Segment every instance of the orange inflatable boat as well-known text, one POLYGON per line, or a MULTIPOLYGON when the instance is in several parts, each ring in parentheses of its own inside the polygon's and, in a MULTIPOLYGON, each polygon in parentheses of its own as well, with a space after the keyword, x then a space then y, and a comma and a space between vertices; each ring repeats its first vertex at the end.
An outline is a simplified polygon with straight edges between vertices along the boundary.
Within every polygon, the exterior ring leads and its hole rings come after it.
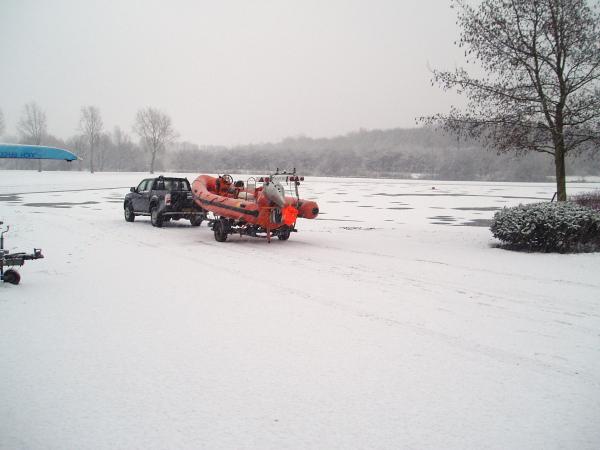
POLYGON ((297 232, 295 227, 297 218, 314 219, 320 211, 316 202, 299 198, 298 187, 305 178, 296 176, 295 170, 291 173, 281 172, 257 179, 250 177, 245 184, 242 180, 234 182, 230 174, 216 177, 201 175, 191 184, 194 201, 205 210, 213 213, 212 227, 216 241, 225 242, 229 234, 236 234, 267 238, 269 242, 275 235, 281 240, 287 240, 292 232, 297 232))

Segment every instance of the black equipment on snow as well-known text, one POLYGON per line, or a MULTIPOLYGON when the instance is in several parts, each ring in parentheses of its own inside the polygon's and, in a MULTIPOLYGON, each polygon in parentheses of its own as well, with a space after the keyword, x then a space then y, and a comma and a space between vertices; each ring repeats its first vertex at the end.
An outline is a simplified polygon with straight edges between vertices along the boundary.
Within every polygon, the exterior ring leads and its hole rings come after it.
MULTIPOLYGON (((33 253, 29 254, 25 253, 25 252, 11 253, 8 250, 4 249, 4 234, 9 231, 10 227, 7 225, 5 230, 0 232, 0 281, 1 281, 13 284, 19 284, 20 280, 20 273, 12 267, 23 266, 26 260, 32 260, 44 258, 41 249, 34 249, 33 253), (11 267, 9 268, 5 270, 5 267, 11 267)), ((0 221, 0 225, 2 225, 3 221, 0 221)))

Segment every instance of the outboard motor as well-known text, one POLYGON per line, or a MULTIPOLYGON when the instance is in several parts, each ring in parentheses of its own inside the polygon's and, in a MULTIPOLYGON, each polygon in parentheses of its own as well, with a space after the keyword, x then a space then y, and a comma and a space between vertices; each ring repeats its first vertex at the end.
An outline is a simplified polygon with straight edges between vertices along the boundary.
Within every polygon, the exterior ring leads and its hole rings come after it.
POLYGON ((267 198, 275 204, 281 208, 283 208, 285 204, 285 191, 283 186, 278 182, 272 180, 266 183, 265 183, 263 191, 267 198))

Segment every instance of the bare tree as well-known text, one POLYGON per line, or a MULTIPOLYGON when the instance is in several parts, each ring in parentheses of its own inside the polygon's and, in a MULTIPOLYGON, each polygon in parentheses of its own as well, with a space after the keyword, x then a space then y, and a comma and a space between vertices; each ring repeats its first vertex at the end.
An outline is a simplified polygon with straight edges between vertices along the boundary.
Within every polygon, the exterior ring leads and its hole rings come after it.
POLYGON ((95 151, 101 138, 103 123, 100 112, 98 107, 94 106, 85 106, 81 108, 80 126, 79 127, 81 132, 87 142, 89 150, 89 164, 90 172, 94 174, 94 163, 95 151))
POLYGON ((98 156, 99 170, 104 171, 107 166, 107 162, 110 158, 109 150, 112 145, 111 136, 109 132, 105 132, 100 135, 98 150, 98 156))
POLYGON ((482 144, 499 152, 513 151, 520 153, 532 151, 550 154, 554 159, 558 197, 559 201, 566 201, 565 156, 569 153, 600 144, 600 17, 597 6, 593 10, 586 0, 483 0, 478 7, 471 6, 467 0, 452 0, 452 6, 458 10, 458 23, 461 28, 460 45, 471 62, 479 63, 485 74, 479 77, 471 76, 464 67, 451 71, 434 71, 433 81, 446 90, 455 89, 466 96, 468 103, 464 111, 453 107, 449 114, 441 114, 421 119, 430 122, 440 122, 449 130, 481 140, 482 144))
POLYGON ((79 157, 77 161, 70 164, 77 164, 77 170, 81 172, 84 168, 83 164, 84 165, 87 158, 85 137, 79 133, 67 139, 67 148, 70 149, 78 155, 79 157))
POLYGON ((131 153, 133 146, 129 135, 118 126, 115 126, 111 137, 112 139, 112 156, 113 168, 119 171, 123 170, 127 166, 126 162, 131 162, 126 160, 131 158, 130 152, 131 153))
POLYGON ((35 102, 30 102, 24 106, 22 115, 17 125, 17 129, 24 143, 35 145, 41 145, 43 139, 47 131, 47 122, 45 113, 43 112, 35 102))
POLYGON ((115 126, 113 130, 112 137, 113 144, 118 155, 122 150, 130 148, 132 145, 131 140, 129 135, 118 126, 115 126))
POLYGON ((166 145, 174 140, 178 136, 172 126, 171 118, 166 114, 155 108, 148 107, 138 111, 136 115, 133 131, 139 136, 143 147, 151 154, 150 173, 154 173, 154 167, 157 154, 164 151, 166 145))
MULTIPOLYGON (((30 102, 24 106, 23 112, 17 125, 17 129, 23 143, 35 145, 41 145, 42 142, 47 132, 47 122, 46 115, 35 102, 30 102)), ((38 171, 41 172, 42 168, 41 160, 38 160, 38 171)))

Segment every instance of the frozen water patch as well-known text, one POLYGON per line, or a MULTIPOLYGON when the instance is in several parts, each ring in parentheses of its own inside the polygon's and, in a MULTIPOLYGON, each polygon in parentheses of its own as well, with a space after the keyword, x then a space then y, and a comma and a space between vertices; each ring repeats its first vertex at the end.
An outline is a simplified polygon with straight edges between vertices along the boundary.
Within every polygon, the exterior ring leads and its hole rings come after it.
POLYGON ((23 206, 32 207, 38 207, 59 208, 70 208, 74 206, 91 205, 100 203, 96 201, 85 201, 83 202, 48 202, 28 203, 24 203, 23 206))
POLYGON ((463 226, 484 227, 490 227, 492 221, 488 219, 472 219, 468 221, 463 223, 458 224, 455 226, 463 226))
POLYGON ((470 211, 497 211, 502 209, 503 208, 495 207, 454 207, 453 210, 470 211))
POLYGON ((0 195, 0 201, 3 202, 20 202, 22 201, 22 197, 19 195, 13 194, 9 194, 7 195, 0 195))

